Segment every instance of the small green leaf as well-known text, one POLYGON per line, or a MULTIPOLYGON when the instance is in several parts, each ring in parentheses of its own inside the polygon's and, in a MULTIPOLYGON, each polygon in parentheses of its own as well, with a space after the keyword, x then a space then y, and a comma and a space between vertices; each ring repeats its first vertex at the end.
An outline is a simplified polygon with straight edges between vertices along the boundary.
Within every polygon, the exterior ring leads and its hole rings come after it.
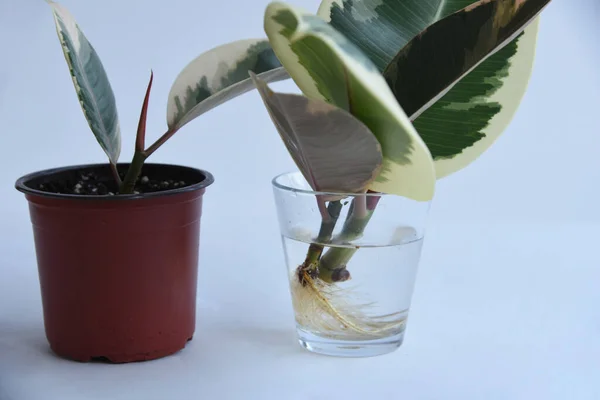
POLYGON ((199 116, 228 101, 253 89, 253 85, 248 75, 248 71, 252 71, 268 82, 273 82, 290 78, 273 52, 267 40, 261 39, 248 39, 233 42, 219 46, 200 55, 186 66, 173 83, 169 96, 167 110, 167 122, 170 130, 178 129, 199 116))
POLYGON ((57 3, 47 0, 52 9, 57 32, 79 101, 86 119, 98 142, 113 164, 117 163, 121 149, 121 138, 119 121, 115 99, 109 80, 100 59, 95 50, 83 33, 74 19, 66 8, 57 3))
POLYGON ((365 125, 346 111, 320 100, 312 100, 302 95, 275 93, 261 80, 254 73, 250 74, 277 129, 287 149, 301 172, 314 190, 333 193, 363 193, 377 175, 381 167, 382 157, 380 143, 365 125))
POLYGON ((386 82, 374 64, 354 45, 327 23, 318 17, 279 2, 268 5, 265 15, 265 30, 275 53, 294 81, 309 99, 325 101, 347 111, 366 125, 382 145, 383 167, 377 178, 370 186, 370 190, 404 196, 417 200, 427 201, 433 197, 435 182, 435 172, 430 152, 395 99, 386 82))

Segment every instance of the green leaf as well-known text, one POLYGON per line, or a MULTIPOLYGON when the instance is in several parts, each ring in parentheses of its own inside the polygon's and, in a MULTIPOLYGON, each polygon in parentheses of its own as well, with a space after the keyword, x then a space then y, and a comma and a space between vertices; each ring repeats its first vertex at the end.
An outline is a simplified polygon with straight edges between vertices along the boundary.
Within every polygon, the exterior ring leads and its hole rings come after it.
MULTIPOLYGON (((421 114, 412 114, 407 110, 417 130, 429 148, 434 158, 437 178, 446 176, 468 165, 488 149, 511 122, 526 90, 533 65, 539 16, 518 37, 480 64, 453 87, 449 92, 421 114)), ((360 48, 383 71, 402 48, 425 29, 436 22, 475 3, 473 0, 324 0, 319 9, 319 14, 360 48)), ((514 0, 504 0, 502 4, 516 4, 514 0)), ((424 81, 418 76, 411 76, 412 81, 424 81)), ((456 41, 458 37, 452 36, 446 39, 456 41)), ((412 97, 413 92, 406 94, 412 97)))
POLYGON ((461 79, 489 57, 504 47, 520 34, 530 22, 534 19, 551 0, 482 0, 442 19, 427 28, 411 41, 397 54, 384 71, 384 76, 400 104, 407 113, 414 117, 419 115, 433 104, 446 93, 461 79))
POLYGON ((365 125, 346 111, 320 100, 310 99, 301 95, 276 93, 270 90, 267 84, 251 72, 252 78, 260 94, 272 120, 290 154, 301 172, 314 190, 333 193, 363 193, 377 175, 381 167, 382 161, 381 146, 375 137, 365 125))
POLYGON ((424 29, 441 18, 453 12, 472 4, 474 0, 323 0, 318 11, 318 15, 327 21, 344 35, 370 58, 380 71, 384 70, 401 48, 424 29))
POLYGON ((518 38, 490 57, 453 87, 450 91, 424 112, 414 121, 414 125, 434 156, 437 176, 443 178, 468 166, 490 148, 510 124, 520 105, 522 99, 527 89, 532 70, 535 52, 539 17, 518 38))
POLYGON ((435 182, 435 172, 430 152, 395 99, 383 77, 372 62, 354 45, 332 27, 320 18, 282 3, 274 2, 268 6, 265 15, 265 30, 275 53, 294 81, 309 99, 323 100, 347 111, 366 125, 377 138, 382 147, 383 157, 383 167, 377 178, 368 188, 374 191, 395 194, 418 200, 428 201, 433 197, 435 182))
POLYGON ((86 119, 98 142, 113 164, 117 163, 121 149, 121 138, 119 121, 115 99, 108 77, 98 55, 79 27, 75 20, 66 8, 57 3, 47 0, 52 9, 57 32, 79 101, 86 119))
POLYGON ((167 110, 167 122, 170 130, 176 130, 203 114, 224 103, 253 89, 254 87, 247 71, 252 71, 268 82, 273 82, 289 78, 289 76, 273 52, 267 40, 261 39, 248 39, 228 43, 212 49, 200 55, 186 66, 178 76, 172 86, 169 96, 167 110))

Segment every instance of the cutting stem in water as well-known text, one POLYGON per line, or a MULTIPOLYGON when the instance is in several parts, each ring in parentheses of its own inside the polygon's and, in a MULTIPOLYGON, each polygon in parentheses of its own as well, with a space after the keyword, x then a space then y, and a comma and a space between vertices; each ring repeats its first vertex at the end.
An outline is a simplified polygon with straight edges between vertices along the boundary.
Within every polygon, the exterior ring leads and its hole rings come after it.
MULTIPOLYGON (((338 201, 335 207, 336 214, 334 218, 322 222, 319 236, 316 242, 310 245, 305 261, 301 268, 309 268, 311 276, 317 276, 324 281, 329 283, 350 280, 351 276, 346 266, 358 248, 354 247, 330 247, 323 256, 325 246, 323 243, 330 241, 333 231, 341 210, 341 205, 338 201)), ((352 201, 347 218, 341 232, 335 239, 335 243, 345 244, 361 236, 369 221, 380 199, 380 196, 357 196, 352 201)))
POLYGON ((354 305, 350 308, 349 297, 353 297, 351 292, 336 289, 334 283, 346 281, 351 278, 346 266, 358 248, 347 244, 353 240, 360 237, 372 216, 380 196, 357 196, 352 200, 346 220, 340 233, 332 240, 334 230, 343 206, 340 201, 331 201, 327 208, 327 213, 322 220, 318 237, 309 247, 304 263, 297 268, 292 292, 294 297, 294 304, 297 309, 297 314, 307 317, 301 324, 309 326, 318 326, 320 330, 326 331, 331 317, 348 330, 367 337, 379 335, 390 330, 398 329, 405 320, 401 318, 388 322, 377 322, 364 313, 360 305, 354 305), (325 253, 325 244, 332 242, 346 247, 330 247, 325 253))
MULTIPOLYGON (((320 258, 324 249, 323 243, 330 240, 341 211, 342 207, 341 201, 337 201, 331 201, 325 210, 323 206, 324 212, 322 211, 323 217, 319 234, 315 243, 311 243, 305 261, 298 269, 298 277, 301 283, 306 284, 305 276, 311 276, 314 280, 319 274, 318 266, 320 258)), ((319 200, 320 204, 324 204, 319 200)))

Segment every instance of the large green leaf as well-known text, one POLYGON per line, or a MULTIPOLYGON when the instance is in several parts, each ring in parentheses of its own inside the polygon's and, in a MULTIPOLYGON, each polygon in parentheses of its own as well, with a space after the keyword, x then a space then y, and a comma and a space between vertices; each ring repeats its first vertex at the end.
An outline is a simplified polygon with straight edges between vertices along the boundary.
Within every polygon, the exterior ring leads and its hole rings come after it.
POLYGON ((435 158, 436 173, 440 179, 468 166, 490 148, 510 124, 518 109, 527 89, 533 66, 539 22, 538 17, 525 30, 521 35, 485 61, 463 78, 446 94, 414 120, 415 127, 427 144, 435 158))
POLYGON ((275 53, 292 78, 305 95, 311 99, 324 100, 352 114, 366 125, 377 138, 383 148, 383 168, 369 189, 376 191, 400 195, 419 200, 429 200, 433 197, 435 182, 435 172, 430 152, 397 102, 383 77, 375 66, 362 52, 335 29, 318 17, 279 2, 269 4, 265 13, 265 30, 275 53))
POLYGON ((461 79, 489 57, 503 48, 521 33, 538 15, 551 0, 482 0, 444 18, 430 26, 404 46, 384 70, 384 76, 400 104, 409 115, 417 117, 446 93, 461 79))
POLYGON ((317 191, 341 193, 363 193, 378 174, 382 163, 381 146, 375 137, 365 125, 345 110, 320 100, 310 99, 302 95, 277 93, 273 92, 265 82, 251 73, 252 78, 277 129, 285 145, 296 164, 313 189, 317 191))
POLYGON ((186 66, 178 76, 172 86, 169 96, 167 110, 167 122, 170 129, 178 129, 204 113, 224 103, 253 89, 253 84, 248 75, 248 71, 252 71, 268 82, 273 82, 289 78, 289 76, 273 52, 267 40, 263 39, 248 39, 228 43, 212 49, 200 55, 186 66))
POLYGON ((448 15, 464 8, 475 2, 474 0, 322 0, 317 14, 328 22, 364 52, 377 66, 382 73, 389 63, 408 42, 430 25, 448 15))
MULTIPOLYGON (((533 65, 539 16, 516 38, 499 51, 488 58, 457 83, 450 91, 421 114, 410 115, 417 130, 429 148, 435 160, 436 174, 439 179, 467 166, 490 147, 511 122, 526 90, 533 65)), ((432 24, 474 3, 474 0, 324 0, 319 9, 319 15, 340 31, 367 54, 382 72, 397 54, 407 43, 432 24)), ((457 41, 458 37, 454 35, 446 39, 457 41)), ((412 80, 419 81, 419 76, 411 76, 412 80)), ((508 0, 504 4, 514 3, 514 0, 508 0)))
POLYGON ((121 138, 119 121, 115 99, 108 77, 97 53, 85 36, 73 17, 66 8, 55 2, 47 0, 52 9, 57 32, 79 101, 87 121, 98 142, 113 164, 117 163, 121 149, 121 138))

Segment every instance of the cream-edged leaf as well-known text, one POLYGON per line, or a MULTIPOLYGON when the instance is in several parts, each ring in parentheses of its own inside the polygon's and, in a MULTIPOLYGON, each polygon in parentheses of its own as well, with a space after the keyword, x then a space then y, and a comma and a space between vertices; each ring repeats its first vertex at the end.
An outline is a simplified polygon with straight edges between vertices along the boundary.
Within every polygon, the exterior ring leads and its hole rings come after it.
POLYGON ((433 197, 435 184, 435 173, 431 154, 395 98, 377 67, 354 45, 321 18, 280 2, 273 2, 267 8, 265 15, 265 30, 276 55, 297 85, 308 98, 325 101, 347 111, 366 125, 381 144, 383 155, 383 167, 375 181, 368 188, 373 191, 395 194, 417 200, 428 201, 433 197))
MULTIPOLYGON (((413 115, 408 114, 414 121, 414 125, 433 155, 438 179, 451 174, 468 165, 486 151, 505 130, 512 120, 527 88, 533 66, 539 20, 538 15, 523 32, 505 46, 485 60, 453 86, 444 96, 413 115)), ((402 48, 410 41, 434 23, 478 2, 471 0, 322 0, 318 14, 346 36, 358 47, 383 71, 402 48)), ((508 10, 523 1, 503 0, 504 7, 508 10)), ((447 41, 459 40, 459 35, 448 35, 447 41)), ((416 82, 422 79, 412 75, 409 79, 416 82)))
POLYGON ((412 119, 416 118, 425 110, 436 102, 463 78, 487 59, 518 37, 523 31, 541 12, 551 0, 481 0, 440 20, 428 27, 403 47, 385 69, 383 74, 401 106, 412 119))
POLYGON ((382 161, 381 146, 375 137, 365 125, 349 113, 335 106, 320 100, 310 99, 302 95, 277 93, 273 92, 264 81, 251 73, 252 78, 261 96, 271 118, 292 158, 307 181, 315 191, 334 193, 363 193, 377 175, 381 167, 382 161))
POLYGON ((458 82, 450 91, 424 112, 414 121, 414 125, 434 156, 437 177, 442 178, 452 174, 468 166, 488 150, 508 127, 516 114, 527 88, 532 73, 539 22, 539 16, 525 30, 520 36, 488 59, 473 71, 458 82))
POLYGON ((65 7, 52 1, 47 0, 52 10, 57 32, 76 92, 85 117, 98 142, 113 164, 117 163, 121 149, 121 138, 119 121, 115 97, 105 70, 97 53, 82 31, 73 17, 65 7))
POLYGON ((246 39, 225 44, 212 49, 202 54, 192 61, 183 69, 174 82, 169 94, 167 109, 167 122, 170 130, 178 129, 199 116, 228 101, 253 89, 254 87, 248 75, 248 71, 254 72, 267 82, 273 82, 290 78, 273 52, 267 40, 263 39, 246 39))

